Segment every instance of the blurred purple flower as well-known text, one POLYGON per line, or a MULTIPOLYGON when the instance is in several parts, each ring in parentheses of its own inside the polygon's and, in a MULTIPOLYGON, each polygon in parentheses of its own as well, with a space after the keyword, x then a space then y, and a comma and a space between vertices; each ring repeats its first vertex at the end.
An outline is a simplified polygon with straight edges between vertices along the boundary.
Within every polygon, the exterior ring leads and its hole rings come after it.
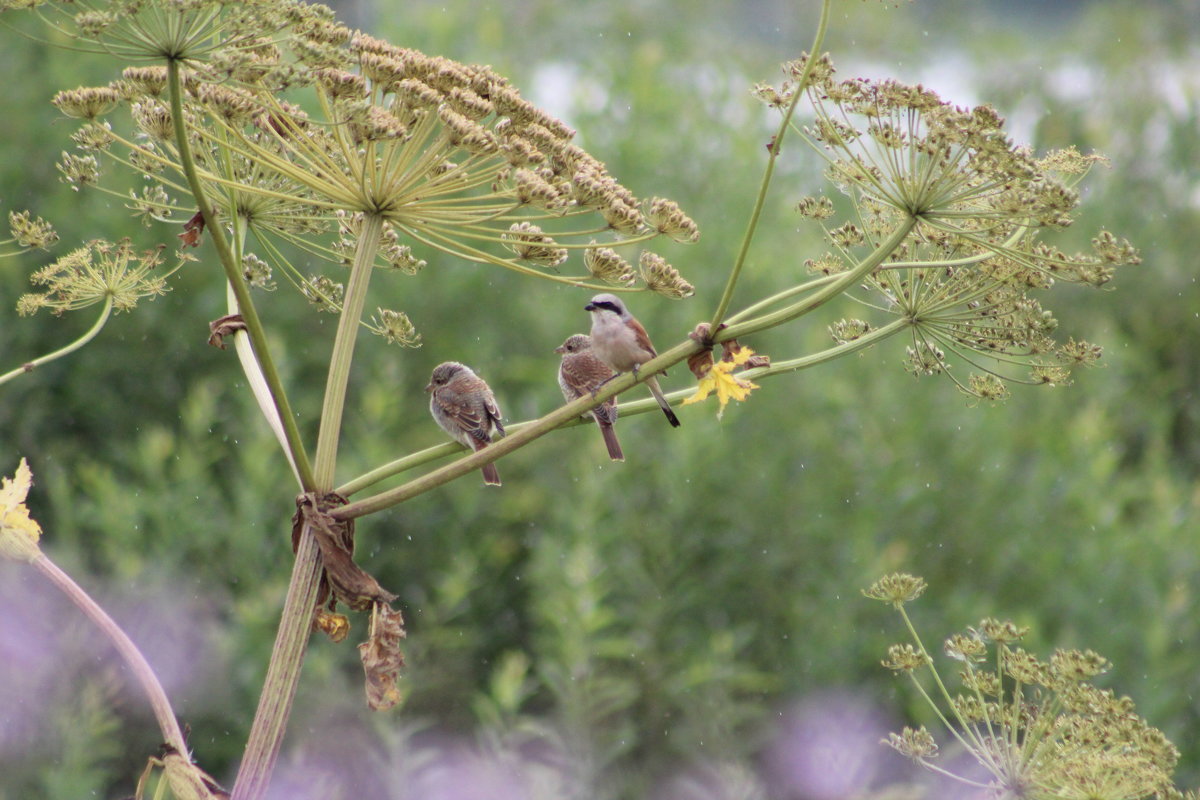
POLYGON ((656 800, 758 800, 767 796, 761 780, 751 767, 741 762, 726 761, 694 765, 686 771, 671 777, 667 783, 652 795, 656 800))
POLYGON ((891 772, 887 749, 880 743, 890 729, 885 716, 875 705, 845 693, 816 694, 799 702, 783 713, 775 734, 764 754, 765 773, 773 797, 799 798, 803 800, 840 800, 863 795, 869 787, 891 772))
POLYGON ((534 773, 539 768, 513 753, 503 757, 495 754, 483 753, 461 744, 441 748, 437 755, 413 774, 411 789, 405 796, 427 800, 527 800, 533 796, 534 773))
POLYGON ((571 777, 558 749, 543 737, 522 735, 506 740, 483 734, 476 741, 403 726, 384 729, 363 717, 360 705, 341 707, 333 700, 302 711, 298 727, 306 732, 277 770, 267 800, 477 800, 567 800, 591 795, 569 789, 571 777))
MULTIPOLYGON (((108 591, 99 601, 130 637, 149 662, 173 703, 180 703, 181 696, 208 698, 210 705, 212 692, 222 690, 227 669, 218 656, 218 599, 210 596, 214 590, 189 577, 143 573, 134 584, 117 591, 108 591)), ((176 713, 187 714, 187 707, 176 707, 176 713)))
POLYGON ((64 637, 64 623, 60 620, 67 604, 60 595, 25 564, 5 563, 0 565, 0 668, 0 762, 20 757, 32 748, 36 749, 38 740, 52 728, 47 710, 55 695, 55 687, 69 676, 63 674, 64 648, 68 641, 78 641, 71 637, 64 637))

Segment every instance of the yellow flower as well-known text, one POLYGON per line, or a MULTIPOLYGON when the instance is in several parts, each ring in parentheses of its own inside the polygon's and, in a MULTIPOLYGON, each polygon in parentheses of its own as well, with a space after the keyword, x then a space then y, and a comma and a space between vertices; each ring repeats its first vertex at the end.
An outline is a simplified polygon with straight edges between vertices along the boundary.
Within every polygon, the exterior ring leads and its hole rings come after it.
POLYGON ((315 617, 313 623, 314 628, 318 629, 325 633, 332 642, 339 643, 347 637, 350 629, 350 621, 346 615, 329 611, 324 609, 319 609, 315 617))
POLYGON ((718 419, 722 416, 725 407, 731 398, 740 401, 744 401, 751 391, 760 387, 756 384, 732 375, 733 370, 744 365, 754 355, 754 351, 747 347, 741 347, 733 356, 732 360, 722 360, 714 364, 699 382, 696 393, 683 401, 684 405, 700 402, 706 399, 711 393, 716 392, 719 404, 718 419))
POLYGON ((41 533, 41 529, 37 522, 31 518, 24 502, 32 483, 32 474, 24 458, 22 458, 13 478, 3 478, 0 488, 0 557, 31 561, 41 555, 37 543, 41 533))

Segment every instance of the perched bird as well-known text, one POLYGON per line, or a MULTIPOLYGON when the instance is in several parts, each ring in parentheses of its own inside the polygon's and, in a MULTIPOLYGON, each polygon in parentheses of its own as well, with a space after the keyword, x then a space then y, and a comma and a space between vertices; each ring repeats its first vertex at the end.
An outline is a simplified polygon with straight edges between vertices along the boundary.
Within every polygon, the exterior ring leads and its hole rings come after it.
MULTIPOLYGON (((475 451, 481 450, 491 442, 493 430, 504 437, 500 411, 489 386, 468 367, 458 362, 445 362, 436 366, 425 390, 431 393, 430 410, 435 421, 452 438, 475 451)), ((490 463, 481 467, 485 484, 502 485, 495 464, 490 463)))
MULTIPOLYGON (((585 308, 592 316, 591 338, 592 350, 595 356, 618 373, 632 371, 636 376, 641 365, 654 358, 657 354, 644 328, 629 312, 619 298, 612 294, 604 293, 595 296, 585 308)), ((656 376, 650 376, 644 381, 673 427, 679 427, 680 423, 661 391, 656 376)))
MULTIPOLYGON (((562 354, 558 375, 558 381, 565 399, 570 402, 592 392, 616 374, 592 353, 590 336, 583 334, 576 334, 569 337, 555 352, 562 354)), ((624 457, 614 427, 618 414, 615 397, 609 399, 584 416, 594 418, 602 433, 610 458, 615 461, 623 461, 624 457)))

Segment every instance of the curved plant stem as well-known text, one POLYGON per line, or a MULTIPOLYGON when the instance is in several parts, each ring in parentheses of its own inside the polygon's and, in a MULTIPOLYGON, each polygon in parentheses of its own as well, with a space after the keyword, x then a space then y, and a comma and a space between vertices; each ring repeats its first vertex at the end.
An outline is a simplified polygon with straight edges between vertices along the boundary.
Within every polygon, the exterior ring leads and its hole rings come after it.
MULTIPOLYGON (((259 408, 276 438, 298 482, 303 486, 300 475, 288 444, 282 421, 278 418, 278 410, 273 401, 270 390, 249 338, 239 331, 233 334, 234 346, 249 386, 259 408)), ((226 282, 228 310, 230 314, 239 313, 232 285, 226 282)))
POLYGON ((236 296, 240 312, 285 430, 287 442, 303 486, 308 490, 314 487, 313 472, 281 380, 270 354, 264 329, 232 251, 221 227, 217 222, 214 209, 206 196, 195 166, 188 140, 182 104, 181 65, 177 60, 170 60, 167 65, 172 117, 181 166, 227 278, 236 296))
MULTIPOLYGON (((816 366, 870 347, 903 331, 912 324, 909 320, 901 318, 847 343, 799 358, 776 362, 767 366, 739 372, 737 376, 749 380, 775 376, 816 366)), ((395 474, 466 449, 453 443, 446 443, 410 454, 357 477, 336 489, 338 494, 350 496, 395 474)), ((489 450, 512 440, 515 444, 493 451, 497 457, 544 433, 561 428, 595 424, 588 420, 568 416, 560 409, 539 419, 514 423, 508 426, 509 436, 491 446, 489 450), (522 432, 536 426, 539 432, 526 438, 516 439, 522 432), (566 415, 566 420, 553 424, 550 419, 558 420, 566 415)), ((374 506, 390 493, 386 492, 340 508, 333 512, 334 518, 348 518, 380 510, 388 505, 374 506)), ((657 402, 650 397, 619 404, 619 414, 622 419, 659 410, 657 402)), ((699 350, 700 346, 688 340, 660 357, 670 357, 666 364, 678 363, 699 350)), ((398 503, 453 479, 449 477, 444 481, 431 481, 418 491, 407 484, 395 489, 398 503)), ((694 387, 664 394, 668 401, 674 404, 695 393, 694 387)), ((595 400, 583 398, 564 408, 579 406, 585 409, 603 402, 607 395, 601 391, 595 400)), ((489 458, 476 461, 453 471, 455 476, 468 473, 479 464, 495 459, 489 458)))
POLYGON ((747 370, 736 374, 740 377, 748 379, 763 378, 809 368, 834 360, 870 347, 909 328, 912 323, 906 318, 898 318, 880 328, 874 329, 851 341, 805 356, 778 362, 772 362, 769 366, 747 370))
POLYGON ((0 386, 18 375, 30 372, 37 367, 67 355, 81 348, 93 339, 105 325, 111 314, 113 305, 111 297, 106 297, 100 316, 88 331, 83 334, 80 338, 62 348, 33 360, 0 376, 0 386))
POLYGON ((789 288, 762 300, 758 301, 727 318, 727 324, 735 323, 750 317, 766 308, 784 301, 797 295, 812 291, 836 279, 837 275, 826 275, 789 288))
POLYGON ((109 640, 128 666, 148 698, 162 733, 164 741, 186 757, 188 752, 183 734, 164 690, 148 662, 132 641, 113 619, 66 573, 44 555, 38 555, 30 563, 58 588, 92 621, 109 640))
POLYGON ((838 275, 836 280, 827 284, 799 302, 774 312, 730 325, 716 333, 713 338, 719 342, 771 328, 792 320, 809 312, 839 295, 867 275, 884 261, 898 247, 917 224, 917 218, 909 216, 903 219, 885 240, 878 245, 876 249, 849 271, 838 275))
POLYGON ((818 26, 805 68, 793 90, 793 95, 784 113, 778 129, 769 147, 768 160, 746 230, 725 287, 711 321, 711 331, 717 331, 732 301, 733 294, 753 240, 773 175, 775 164, 795 109, 804 93, 828 25, 831 0, 823 0, 818 26))

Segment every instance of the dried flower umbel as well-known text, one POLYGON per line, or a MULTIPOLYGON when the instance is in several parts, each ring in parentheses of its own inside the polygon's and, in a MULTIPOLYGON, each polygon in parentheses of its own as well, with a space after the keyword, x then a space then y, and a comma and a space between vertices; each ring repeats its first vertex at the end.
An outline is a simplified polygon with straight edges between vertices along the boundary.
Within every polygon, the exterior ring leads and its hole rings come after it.
POLYGON ((168 291, 167 279, 183 262, 170 269, 162 269, 162 248, 137 252, 128 239, 114 243, 96 239, 31 275, 31 283, 45 287, 42 291, 23 295, 18 302, 17 311, 23 315, 34 314, 38 309, 47 308, 57 314, 87 307, 108 301, 116 311, 132 310, 141 298, 152 298, 168 291))
POLYGON ((953 693, 914 628, 903 606, 924 590, 924 582, 909 575, 889 575, 864 593, 869 597, 890 603, 902 616, 912 642, 892 646, 883 665, 908 677, 945 726, 946 732, 993 777, 988 785, 936 762, 939 750, 935 736, 924 727, 890 734, 885 743, 922 766, 970 787, 989 789, 1004 798, 1093 798, 1097 800, 1179 796, 1171 780, 1180 753, 1166 737, 1135 714, 1132 701, 1088 682, 1109 669, 1109 661, 1089 650, 1057 650, 1045 661, 1015 645, 1028 629, 990 618, 945 640, 944 653, 956 663, 962 689, 953 693))
POLYGON ((389 343, 411 348, 421 347, 422 337, 405 312, 380 308, 372 319, 369 326, 372 331, 381 336, 389 343))
MULTIPOLYGON (((1078 198, 1074 187, 1101 158, 1068 149, 1037 157, 1005 137, 1002 118, 987 105, 969 109, 951 106, 927 88, 890 81, 835 80, 833 65, 825 55, 812 64, 812 82, 805 88, 815 115, 809 125, 792 124, 796 131, 827 163, 826 177, 853 203, 853 218, 837 221, 829 198, 804 198, 797 207, 800 214, 821 224, 832 251, 809 263, 810 270, 832 276, 844 271, 883 244, 904 223, 913 229, 862 282, 862 304, 907 321, 910 338, 906 368, 914 375, 947 375, 962 391, 982 400, 1003 400, 1009 383, 1056 385, 1067 383, 1072 367, 1093 363, 1100 353, 1092 344, 1056 341, 1057 320, 1035 297, 1059 281, 1097 287, 1109 282, 1118 266, 1140 262, 1135 248, 1104 230, 1093 239, 1092 252, 1069 255, 1039 240, 1042 231, 1069 226, 1078 198)), ((790 80, 777 89, 759 86, 756 94, 770 105, 787 105, 795 90, 790 80)), ((808 57, 784 67, 792 80, 803 72, 808 57)))
POLYGON ((46 250, 58 242, 59 238, 50 223, 40 217, 32 218, 29 211, 11 211, 8 216, 11 238, 0 241, 0 257, 10 256, 36 249, 46 250))
MULTIPOLYGON (((485 66, 463 64, 394 45, 336 24, 323 6, 253 3, 238 12, 226 4, 194 3, 209 19, 175 19, 205 32, 208 44, 171 56, 181 65, 181 122, 200 183, 222 220, 256 240, 255 250, 303 293, 315 286, 302 269, 286 261, 277 239, 335 263, 350 263, 358 231, 345 220, 376 215, 385 225, 384 240, 372 245, 377 261, 411 274, 424 267, 428 251, 439 250, 465 261, 495 264, 533 276, 599 288, 596 279, 628 286, 637 273, 590 261, 567 270, 572 251, 605 252, 664 236, 683 242, 696 241, 700 231, 675 202, 657 197, 643 203, 610 175, 604 165, 572 142, 575 131, 522 98, 506 79, 485 66)), ((187 196, 167 68, 137 65, 109 86, 61 92, 55 104, 105 135, 78 136, 82 154, 65 154, 61 168, 66 179, 78 186, 98 183, 100 155, 139 169, 157 192, 133 198, 134 209, 145 218, 190 217, 194 210, 171 199, 187 196), (129 140, 98 121, 115 106, 128 112, 143 135, 129 140)), ((108 46, 123 27, 144 32, 151 20, 180 13, 164 0, 150 0, 135 11, 113 12, 117 18, 80 20, 72 3, 76 37, 108 46)), ((691 294, 691 285, 664 263, 640 271, 649 289, 677 298, 691 294)))

